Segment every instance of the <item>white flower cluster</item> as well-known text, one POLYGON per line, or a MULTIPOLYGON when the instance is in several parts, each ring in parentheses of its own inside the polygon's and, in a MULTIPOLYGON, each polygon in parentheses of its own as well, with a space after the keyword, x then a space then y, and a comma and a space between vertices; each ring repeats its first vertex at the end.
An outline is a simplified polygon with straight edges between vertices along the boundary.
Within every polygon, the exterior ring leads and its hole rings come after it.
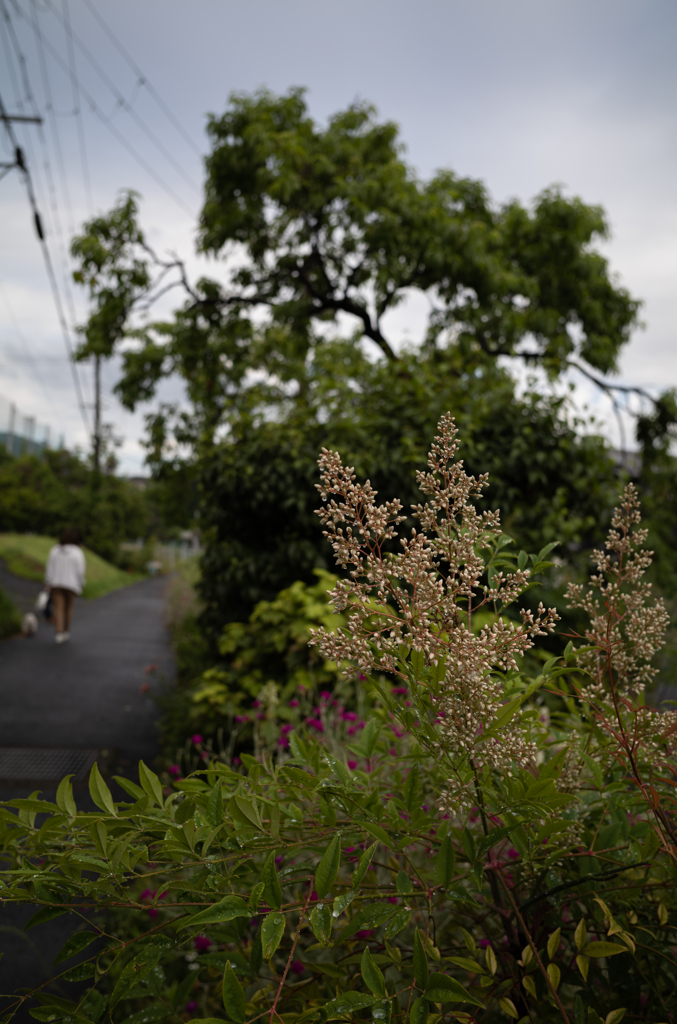
POLYGON ((585 639, 595 650, 580 653, 579 662, 591 675, 592 681, 581 694, 592 702, 609 701, 611 683, 617 697, 637 697, 658 671, 650 662, 654 654, 665 643, 664 635, 669 619, 662 599, 651 600, 651 584, 641 580, 652 561, 652 552, 640 549, 647 536, 647 530, 635 529, 641 520, 639 497, 633 484, 627 484, 619 507, 615 509, 605 549, 594 551, 592 557, 598 573, 591 575, 588 588, 575 584, 569 584, 566 595, 572 607, 584 610, 591 620, 585 639))
MULTIPOLYGON (((487 484, 487 476, 470 477, 457 457, 458 443, 453 419, 449 413, 442 418, 428 458, 428 472, 416 474, 420 488, 429 500, 411 510, 422 527, 401 538, 397 528, 405 520, 399 500, 378 505, 371 483, 357 484, 352 467, 344 467, 338 453, 323 450, 319 461, 322 482, 318 487, 325 504, 318 512, 334 550, 336 561, 349 575, 338 582, 330 597, 336 611, 350 610, 346 632, 313 631, 312 641, 330 661, 356 663, 362 672, 386 671, 408 679, 401 666, 402 650, 416 652, 425 667, 445 665, 440 703, 440 741, 449 759, 479 768, 485 765, 507 772, 530 761, 534 753, 518 714, 496 736, 485 743, 484 734, 500 712, 504 698, 502 688, 487 673, 516 667, 515 659, 533 645, 534 638, 552 630, 558 614, 540 605, 536 613, 522 609, 519 622, 499 614, 528 587, 529 571, 498 572, 488 579, 483 551, 491 554, 501 533, 499 511, 479 514, 472 502, 487 484), (493 621, 473 633, 473 617, 481 610, 494 612, 493 621)), ((444 807, 464 803, 466 782, 450 780, 444 807)))

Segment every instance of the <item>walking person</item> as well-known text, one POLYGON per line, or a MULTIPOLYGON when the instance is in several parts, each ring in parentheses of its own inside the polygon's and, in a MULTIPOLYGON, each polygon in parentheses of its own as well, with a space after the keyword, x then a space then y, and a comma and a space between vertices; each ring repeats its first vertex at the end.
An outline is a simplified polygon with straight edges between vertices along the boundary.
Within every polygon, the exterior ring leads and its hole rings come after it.
POLYGON ((76 594, 81 595, 85 581, 85 558, 79 543, 80 539, 79 530, 68 527, 62 534, 57 545, 52 548, 49 554, 45 575, 45 585, 51 592, 53 603, 53 620, 55 627, 55 642, 60 644, 69 640, 73 605, 76 594))

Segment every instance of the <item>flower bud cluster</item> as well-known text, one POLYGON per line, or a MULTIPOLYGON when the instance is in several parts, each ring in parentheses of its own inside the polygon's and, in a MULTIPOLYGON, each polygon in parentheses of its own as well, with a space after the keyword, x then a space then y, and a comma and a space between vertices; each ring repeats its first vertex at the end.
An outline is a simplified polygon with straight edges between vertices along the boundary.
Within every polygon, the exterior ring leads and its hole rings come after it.
MULTIPOLYGON (((405 519, 399 500, 378 505, 371 483, 358 484, 352 467, 344 467, 339 454, 324 449, 319 460, 322 481, 318 488, 325 504, 318 512, 338 563, 347 573, 329 595, 335 611, 349 611, 348 626, 344 631, 313 630, 312 641, 330 661, 356 664, 363 673, 386 672, 410 679, 402 660, 430 669, 444 663, 439 723, 440 744, 450 761, 470 762, 506 773, 532 760, 534 751, 518 714, 495 737, 485 742, 484 734, 501 711, 504 690, 488 673, 517 667, 515 659, 533 646, 535 637, 552 631, 558 617, 554 609, 521 610, 519 621, 503 613, 529 585, 529 570, 487 574, 487 564, 501 534, 499 511, 478 513, 473 502, 487 485, 487 475, 475 478, 467 474, 457 454, 459 444, 453 418, 447 413, 442 419, 428 458, 428 471, 417 473, 419 487, 428 500, 411 509, 421 528, 401 537, 398 528, 405 519), (493 621, 473 631, 473 615, 490 611, 493 621)), ((444 808, 457 810, 466 799, 463 785, 450 781, 444 808)))

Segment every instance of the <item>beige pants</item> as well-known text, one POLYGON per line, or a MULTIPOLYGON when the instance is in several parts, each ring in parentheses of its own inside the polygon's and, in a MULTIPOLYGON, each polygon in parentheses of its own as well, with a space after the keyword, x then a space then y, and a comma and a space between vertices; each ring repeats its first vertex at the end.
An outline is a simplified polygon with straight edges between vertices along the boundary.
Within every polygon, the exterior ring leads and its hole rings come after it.
POLYGON ((69 632, 71 623, 73 603, 74 603, 75 593, 67 588, 57 587, 52 587, 51 592, 54 606, 53 621, 57 633, 69 632))

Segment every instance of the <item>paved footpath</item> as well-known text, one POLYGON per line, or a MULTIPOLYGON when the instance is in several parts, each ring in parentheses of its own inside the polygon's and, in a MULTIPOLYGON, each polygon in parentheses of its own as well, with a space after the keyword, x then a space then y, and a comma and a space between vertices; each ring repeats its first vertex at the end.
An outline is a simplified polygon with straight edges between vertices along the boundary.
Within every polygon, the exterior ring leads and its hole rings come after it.
MULTIPOLYGON (((34 639, 19 638, 0 642, 0 747, 90 747, 115 751, 114 772, 133 776, 139 758, 151 765, 158 752, 157 709, 151 696, 139 689, 154 678, 153 689, 173 676, 173 663, 162 615, 164 579, 148 579, 93 601, 76 600, 70 642, 56 646, 52 627, 42 622, 34 639), (150 663, 159 667, 152 678, 143 672, 150 663)), ((21 986, 32 987, 51 976, 50 965, 75 923, 66 916, 24 933, 23 927, 35 908, 9 907, 0 909, 0 993, 6 994, 21 986)), ((75 793, 79 806, 90 810, 87 789, 75 793)), ((27 795, 28 791, 0 790, 0 800, 27 795)), ((13 1019, 16 1023, 31 1020, 25 1008, 13 1019)), ((0 996, 0 1011, 6 1003, 0 996)), ((43 797, 54 799, 46 790, 43 797)))

